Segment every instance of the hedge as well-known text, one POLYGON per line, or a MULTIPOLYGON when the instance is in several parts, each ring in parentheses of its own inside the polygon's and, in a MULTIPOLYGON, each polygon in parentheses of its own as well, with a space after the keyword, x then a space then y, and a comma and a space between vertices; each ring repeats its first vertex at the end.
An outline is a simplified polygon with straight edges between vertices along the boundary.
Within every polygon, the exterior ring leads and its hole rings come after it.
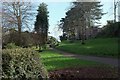
POLYGON ((25 49, 21 48, 22 49, 18 48, 20 49, 7 49, 3 50, 2 55, 2 79, 5 80, 3 79, 7 80, 5 79, 12 80, 39 80, 46 79, 48 78, 48 74, 41 61, 40 58, 39 54, 35 51, 30 49, 24 48, 25 49))

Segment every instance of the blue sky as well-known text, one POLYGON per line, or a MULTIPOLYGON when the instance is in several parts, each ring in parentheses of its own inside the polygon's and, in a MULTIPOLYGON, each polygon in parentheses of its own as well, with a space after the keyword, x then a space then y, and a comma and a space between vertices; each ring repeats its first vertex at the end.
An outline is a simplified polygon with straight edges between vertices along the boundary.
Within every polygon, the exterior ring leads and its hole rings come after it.
POLYGON ((49 15, 50 15, 49 20, 50 28, 49 29, 50 33, 54 36, 56 36, 60 34, 61 34, 60 31, 59 32, 57 27, 59 26, 57 26, 58 22, 60 19, 65 17, 65 12, 69 9, 70 5, 70 3, 66 2, 51 2, 46 4, 50 5, 48 7, 48 11, 50 12, 49 15))
MULTIPOLYGON (((70 1, 66 1, 62 2, 64 1, 59 2, 55 1, 57 2, 52 1, 54 2, 50 1, 49 1, 44 2, 48 5, 49 17, 49 32, 52 34, 49 34, 57 38, 58 40, 59 35, 63 34, 59 31, 58 32, 57 24, 60 19, 64 17, 65 17, 65 13, 70 7, 70 1)), ((113 4, 113 0, 111 1, 107 0, 105 1, 101 0, 101 4, 103 4, 103 12, 107 12, 107 14, 103 16, 104 17, 100 20, 101 24, 101 25, 105 25, 107 20, 113 20, 114 16, 113 18, 113 7, 114 9, 113 4)), ((37 6, 41 3, 38 1, 34 3, 37 5, 35 6, 37 6)), ((35 8, 37 9, 38 7, 35 8)))

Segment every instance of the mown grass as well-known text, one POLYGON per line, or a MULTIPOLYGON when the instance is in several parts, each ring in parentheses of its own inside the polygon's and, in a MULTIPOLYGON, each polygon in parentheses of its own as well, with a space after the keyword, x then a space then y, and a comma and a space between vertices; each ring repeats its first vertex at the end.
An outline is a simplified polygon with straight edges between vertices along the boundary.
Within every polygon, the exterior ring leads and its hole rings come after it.
POLYGON ((40 56, 42 59, 42 61, 48 71, 50 71, 66 68, 71 68, 84 67, 97 66, 102 65, 103 67, 103 64, 91 61, 82 60, 74 58, 68 57, 66 57, 56 52, 49 50, 41 52, 40 51, 40 56))
POLYGON ((93 39, 87 40, 85 42, 86 44, 85 45, 81 45, 81 42, 80 41, 76 41, 73 43, 71 43, 67 41, 62 42, 57 48, 58 49, 69 52, 78 54, 87 55, 91 55, 100 56, 109 57, 118 58, 118 38, 106 38, 100 39, 101 38, 97 39, 93 39))

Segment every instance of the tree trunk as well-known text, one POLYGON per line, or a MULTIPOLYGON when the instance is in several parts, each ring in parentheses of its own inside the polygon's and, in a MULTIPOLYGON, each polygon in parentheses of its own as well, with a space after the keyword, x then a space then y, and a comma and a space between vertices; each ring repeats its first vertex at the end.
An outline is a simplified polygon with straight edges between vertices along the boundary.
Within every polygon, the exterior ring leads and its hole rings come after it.
POLYGON ((39 43, 39 51, 41 51, 41 47, 39 43))
POLYGON ((21 25, 22 27, 21 22, 21 18, 22 17, 18 16, 18 45, 21 46, 21 25))
POLYGON ((82 34, 81 43, 82 45, 85 44, 85 30, 86 24, 85 26, 85 21, 83 21, 82 30, 82 34))
POLYGON ((39 52, 42 52, 42 47, 39 43, 39 52))

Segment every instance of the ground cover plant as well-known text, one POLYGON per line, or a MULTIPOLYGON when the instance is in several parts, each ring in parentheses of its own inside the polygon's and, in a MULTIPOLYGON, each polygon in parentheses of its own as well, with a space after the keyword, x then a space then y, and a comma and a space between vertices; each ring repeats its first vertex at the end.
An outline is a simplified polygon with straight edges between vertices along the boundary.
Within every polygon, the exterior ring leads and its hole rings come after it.
POLYGON ((42 59, 42 61, 46 67, 47 71, 48 69, 50 80, 80 80, 80 78, 115 78, 113 79, 118 78, 118 68, 113 67, 108 65, 102 64, 95 62, 83 60, 69 57, 66 57, 61 54, 58 53, 50 50, 45 51, 41 52, 40 51, 40 55, 42 59))
POLYGON ((2 70, 3 70, 2 74, 2 78, 3 80, 5 79, 14 80, 18 79, 23 80, 40 79, 47 78, 47 72, 44 67, 39 56, 38 56, 39 54, 35 51, 31 49, 23 48, 25 49, 21 48, 16 48, 18 49, 4 49, 2 53, 2 70))
POLYGON ((98 38, 96 39, 92 39, 84 41, 87 43, 83 45, 81 45, 80 41, 76 41, 72 43, 69 43, 69 41, 64 41, 56 48, 58 49, 69 52, 78 54, 87 55, 93 55, 98 56, 109 57, 118 58, 118 38, 98 38))
POLYGON ((118 68, 117 70, 117 68, 113 68, 99 67, 81 67, 79 68, 67 68, 53 71, 49 72, 50 80, 119 80, 118 68))

